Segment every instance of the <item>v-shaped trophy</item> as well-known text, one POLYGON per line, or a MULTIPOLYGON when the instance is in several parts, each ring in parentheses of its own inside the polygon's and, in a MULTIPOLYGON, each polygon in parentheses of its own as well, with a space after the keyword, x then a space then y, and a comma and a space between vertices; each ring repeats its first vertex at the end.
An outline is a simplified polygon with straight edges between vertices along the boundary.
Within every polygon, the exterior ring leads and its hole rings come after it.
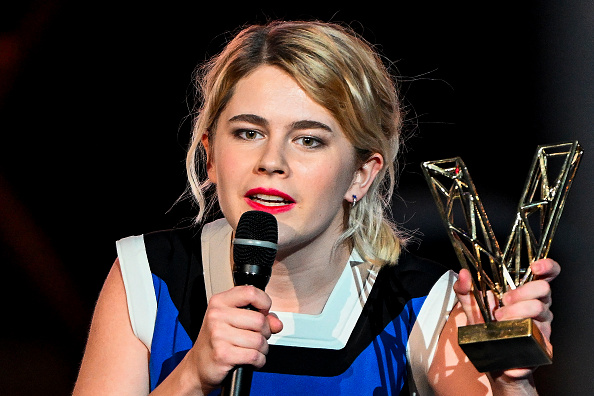
POLYGON ((483 372, 525 367, 534 367, 552 363, 552 349, 531 319, 495 321, 491 314, 495 304, 502 305, 503 294, 532 280, 530 263, 547 256, 556 229, 583 152, 580 144, 576 141, 562 144, 538 146, 517 210, 515 221, 503 253, 500 248, 466 166, 459 157, 441 160, 424 162, 422 168, 461 266, 469 270, 473 279, 473 292, 485 324, 470 325, 458 328, 458 343, 479 372, 483 372))

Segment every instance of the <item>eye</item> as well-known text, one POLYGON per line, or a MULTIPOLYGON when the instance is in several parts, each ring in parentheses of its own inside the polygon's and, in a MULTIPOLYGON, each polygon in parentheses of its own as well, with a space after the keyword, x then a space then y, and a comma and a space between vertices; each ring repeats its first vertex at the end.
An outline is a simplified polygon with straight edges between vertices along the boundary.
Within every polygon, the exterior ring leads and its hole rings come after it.
POLYGON ((234 132, 234 135, 239 138, 245 140, 254 140, 262 138, 263 136, 261 133, 255 130, 245 129, 241 129, 234 132))
POLYGON ((296 139, 295 138, 295 142, 307 148, 316 148, 323 145, 324 143, 318 138, 311 136, 304 136, 296 139))

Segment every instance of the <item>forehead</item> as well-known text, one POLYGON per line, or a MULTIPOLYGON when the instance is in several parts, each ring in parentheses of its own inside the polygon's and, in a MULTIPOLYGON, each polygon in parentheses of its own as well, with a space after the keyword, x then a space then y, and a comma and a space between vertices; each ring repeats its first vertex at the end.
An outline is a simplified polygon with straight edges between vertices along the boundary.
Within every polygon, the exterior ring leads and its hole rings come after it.
POLYGON ((254 114, 264 118, 271 122, 275 121, 282 122, 294 122, 298 120, 310 119, 327 124, 335 131, 341 131, 338 121, 334 117, 327 109, 313 100, 301 87, 294 78, 279 68, 274 66, 265 65, 259 67, 238 82, 235 87, 233 96, 221 114, 223 123, 239 114, 254 114))

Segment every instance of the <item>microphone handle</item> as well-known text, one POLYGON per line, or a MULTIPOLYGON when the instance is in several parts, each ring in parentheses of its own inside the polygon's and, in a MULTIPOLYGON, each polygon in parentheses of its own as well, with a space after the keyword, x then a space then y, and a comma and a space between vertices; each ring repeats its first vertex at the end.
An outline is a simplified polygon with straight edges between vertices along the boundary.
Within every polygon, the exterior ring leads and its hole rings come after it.
POLYGON ((249 396, 250 392, 253 373, 253 366, 247 365, 241 365, 234 368, 228 375, 224 381, 221 394, 223 396, 249 396))
MULTIPOLYGON (((250 392, 254 367, 250 365, 240 365, 232 369, 228 374, 222 384, 221 396, 249 396, 250 392)), ((261 266, 249 266, 237 267, 233 273, 234 281, 235 285, 252 285, 264 291, 270 277, 271 267, 261 266)), ((257 310, 250 305, 243 309, 257 310)))
MULTIPOLYGON (((254 366, 248 365, 240 365, 233 368, 228 374, 222 384, 221 396, 249 396, 250 394, 254 366)), ((249 305, 242 309, 256 310, 253 306, 249 305)))

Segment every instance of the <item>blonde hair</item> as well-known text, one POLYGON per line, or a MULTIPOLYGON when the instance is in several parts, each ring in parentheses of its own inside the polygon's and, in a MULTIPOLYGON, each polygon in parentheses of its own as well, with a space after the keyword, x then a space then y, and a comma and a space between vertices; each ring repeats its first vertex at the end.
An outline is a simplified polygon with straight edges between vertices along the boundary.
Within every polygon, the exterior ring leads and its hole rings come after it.
POLYGON ((384 159, 384 165, 367 192, 348 213, 347 228, 337 243, 346 242, 355 247, 362 257, 378 265, 397 262, 403 238, 387 215, 396 181, 395 162, 400 143, 402 116, 395 84, 379 56, 368 43, 349 28, 330 23, 293 21, 289 22, 277 22, 245 28, 230 41, 221 53, 196 70, 196 83, 201 104, 195 120, 192 139, 186 161, 190 188, 199 205, 197 221, 201 220, 208 207, 204 193, 211 183, 208 179, 200 180, 198 167, 204 160, 204 150, 201 141, 203 135, 207 134, 209 141, 215 137, 209 132, 215 130, 218 117, 232 97, 237 82, 261 65, 272 65, 280 68, 294 78, 312 99, 330 111, 340 124, 347 138, 355 148, 360 166, 374 153, 380 153, 384 159))

